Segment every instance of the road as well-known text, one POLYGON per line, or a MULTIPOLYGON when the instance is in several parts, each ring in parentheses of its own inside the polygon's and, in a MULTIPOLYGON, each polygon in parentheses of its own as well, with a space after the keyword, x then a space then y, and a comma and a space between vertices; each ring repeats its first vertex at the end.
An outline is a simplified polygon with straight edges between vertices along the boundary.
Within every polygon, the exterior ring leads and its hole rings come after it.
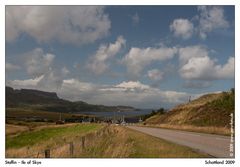
POLYGON ((173 130, 158 128, 143 127, 135 126, 127 126, 128 128, 142 132, 156 137, 161 138, 174 143, 190 147, 199 151, 202 152, 206 153, 214 157, 223 158, 229 158, 230 156, 229 150, 230 146, 230 137, 226 136, 215 135, 202 133, 190 132, 183 131, 177 130, 173 130))

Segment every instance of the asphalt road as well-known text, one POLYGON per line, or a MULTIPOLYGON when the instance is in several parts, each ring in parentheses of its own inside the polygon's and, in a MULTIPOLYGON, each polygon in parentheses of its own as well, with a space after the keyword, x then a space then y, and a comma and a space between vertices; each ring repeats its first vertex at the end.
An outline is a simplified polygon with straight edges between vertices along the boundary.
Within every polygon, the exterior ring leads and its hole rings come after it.
POLYGON ((201 152, 203 152, 215 157, 222 158, 230 158, 230 151, 229 153, 230 145, 230 137, 226 136, 207 134, 203 133, 189 132, 177 130, 172 130, 157 128, 144 127, 134 126, 127 126, 128 128, 142 132, 150 135, 170 141, 174 143, 190 147, 197 150, 201 152))

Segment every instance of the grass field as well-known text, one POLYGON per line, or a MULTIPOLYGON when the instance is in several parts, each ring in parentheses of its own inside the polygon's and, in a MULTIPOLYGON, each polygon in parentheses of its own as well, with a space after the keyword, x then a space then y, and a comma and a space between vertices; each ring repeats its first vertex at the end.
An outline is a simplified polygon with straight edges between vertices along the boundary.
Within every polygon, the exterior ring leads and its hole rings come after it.
MULTIPOLYGON (((6 135, 6 157, 24 157, 35 153, 41 151, 43 151, 48 148, 60 147, 60 146, 72 141, 77 137, 79 137, 91 132, 97 131, 102 128, 103 128, 103 125, 97 124, 66 124, 64 125, 56 125, 40 126, 36 127, 31 131, 27 131, 20 133, 17 134, 19 135, 6 135)), ((7 129, 9 126, 8 124, 7 129)))
MULTIPOLYGON (((7 108, 6 111, 6 118, 11 117, 15 120, 15 118, 21 119, 19 118, 36 117, 55 121, 59 120, 60 113, 56 112, 42 111, 34 110, 30 108, 29 109, 23 108, 7 108)), ((75 117, 83 116, 87 116, 87 115, 81 114, 62 113, 61 113, 62 120, 63 119, 67 119, 75 117)), ((88 114, 88 118, 89 117, 92 117, 90 116, 88 114)), ((8 118, 7 121, 9 121, 8 118)))
POLYGON ((23 126, 11 124, 7 124, 6 127, 6 135, 14 135, 22 132, 27 131, 29 130, 28 126, 23 126))
POLYGON ((60 125, 54 127, 46 128, 30 132, 24 132, 17 136, 13 137, 8 137, 7 135, 6 144, 6 148, 18 148, 26 146, 32 146, 46 141, 47 140, 53 140, 57 141, 59 138, 60 137, 72 137, 76 135, 80 135, 86 133, 90 131, 96 130, 102 126, 95 124, 90 124, 82 125, 80 124, 74 125, 69 124, 71 125, 58 126, 60 125))
POLYGON ((60 157, 89 158, 158 158, 156 157, 163 158, 169 157, 173 158, 184 157, 208 157, 208 155, 199 153, 189 148, 175 144, 135 131, 126 128, 121 126, 107 126, 103 124, 71 124, 67 125, 51 125, 44 127, 37 127, 32 131, 21 132, 16 135, 6 135, 6 157, 10 158, 11 157, 40 157, 44 158, 44 149, 51 149, 51 157, 60 158, 60 157), (70 156, 69 153, 69 142, 74 142, 74 154, 70 156), (84 150, 81 146, 81 137, 86 135, 85 148, 84 150))

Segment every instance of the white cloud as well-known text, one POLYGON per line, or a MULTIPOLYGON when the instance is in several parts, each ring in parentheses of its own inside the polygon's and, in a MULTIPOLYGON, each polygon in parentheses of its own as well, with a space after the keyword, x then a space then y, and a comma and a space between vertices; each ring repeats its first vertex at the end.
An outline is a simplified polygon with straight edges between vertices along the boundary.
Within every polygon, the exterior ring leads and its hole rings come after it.
POLYGON ((138 107, 146 107, 150 108, 155 107, 159 107, 164 105, 167 106, 171 106, 185 101, 189 95, 188 94, 183 92, 169 91, 162 91, 159 89, 150 87, 149 85, 142 84, 141 82, 137 81, 129 81, 127 82, 125 81, 121 83, 107 88, 101 89, 100 90, 101 97, 96 96, 95 100, 98 101, 99 104, 104 103, 109 105, 114 104, 119 104, 119 102, 123 105, 132 105, 138 107))
POLYGON ((132 16, 132 20, 133 24, 138 24, 140 20, 138 13, 136 13, 132 16))
POLYGON ((174 47, 172 48, 163 47, 157 48, 153 48, 149 47, 147 48, 142 48, 144 49, 138 48, 131 48, 129 52, 127 53, 123 59, 123 63, 127 66, 127 70, 130 77, 135 78, 139 77, 140 75, 140 74, 145 67, 151 64, 151 62, 156 61, 162 61, 167 60, 173 58, 175 54, 176 54, 178 49, 174 47))
POLYGON ((222 7, 216 6, 199 6, 198 9, 199 12, 200 10, 199 21, 199 34, 202 39, 204 39, 206 38, 208 33, 216 29, 223 28, 228 28, 229 26, 229 24, 224 15, 224 10, 222 7))
POLYGON ((65 74, 61 73, 57 71, 49 70, 51 71, 49 71, 43 75, 43 76, 39 82, 37 83, 37 87, 44 90, 51 91, 58 91, 61 87, 63 83, 63 81, 65 74))
POLYGON ((15 87, 19 85, 19 87, 26 88, 30 88, 43 90, 48 91, 58 91, 61 87, 63 83, 63 81, 70 72, 65 66, 60 69, 54 68, 52 66, 55 55, 48 53, 44 53, 44 52, 41 48, 37 48, 32 51, 25 53, 26 57, 26 69, 28 74, 34 78, 22 80, 13 80, 8 82, 9 85, 15 87))
POLYGON ((187 19, 178 18, 180 19, 175 19, 171 25, 170 24, 170 29, 174 34, 177 37, 182 37, 183 39, 187 39, 191 37, 193 33, 194 29, 194 27, 192 23, 187 19))
POLYGON ((11 64, 13 63, 7 63, 6 61, 5 67, 7 72, 14 71, 21 69, 21 67, 17 65, 11 64))
POLYGON ((163 78, 164 72, 161 71, 157 69, 151 69, 153 70, 149 70, 147 76, 148 74, 148 76, 151 80, 158 81, 162 80, 163 78))
POLYGON ((180 76, 186 79, 207 80, 226 79, 230 79, 234 78, 234 62, 235 60, 233 56, 229 58, 227 63, 223 65, 221 65, 217 64, 217 59, 211 59, 209 56, 209 52, 206 48, 196 45, 198 46, 191 46, 184 48, 180 48, 179 51, 179 56, 180 68, 179 73, 180 71, 180 76))
POLYGON ((174 19, 172 23, 170 25, 170 31, 173 32, 174 36, 183 38, 184 39, 188 39, 194 34, 198 34, 200 38, 205 39, 207 38, 208 33, 209 33, 217 29, 225 29, 229 27, 230 25, 228 21, 226 19, 224 15, 224 11, 223 7, 219 6, 198 6, 197 8, 199 12, 199 14, 195 16, 191 19, 192 21, 182 18, 174 19), (195 26, 194 27, 193 22, 197 22, 195 26))
POLYGON ((223 65, 218 65, 215 67, 217 72, 217 77, 220 78, 232 79, 234 78, 235 66, 235 58, 233 57, 231 57, 229 58, 227 63, 223 65))
POLYGON ((58 92, 61 88, 63 84, 64 79, 66 75, 65 71, 59 71, 50 69, 50 70, 43 74, 43 75, 36 77, 32 79, 18 80, 13 80, 7 81, 7 85, 11 86, 15 88, 19 88, 34 89, 42 90, 47 91, 54 91, 58 92))
POLYGON ((10 80, 6 82, 7 85, 13 87, 17 89, 23 88, 32 89, 37 89, 37 85, 39 81, 44 77, 42 76, 38 77, 32 79, 20 80, 10 80))
POLYGON ((84 82, 80 81, 77 79, 71 78, 73 79, 68 79, 63 81, 64 83, 63 87, 61 88, 63 89, 68 87, 74 90, 79 91, 85 92, 86 91, 90 91, 94 89, 94 87, 96 87, 95 85, 87 82, 84 82))
POLYGON ((26 65, 28 74, 32 75, 33 76, 40 76, 44 74, 50 70, 51 70, 51 66, 53 61, 55 57, 55 55, 48 53, 44 53, 44 52, 41 48, 37 48, 32 51, 28 53, 27 52, 27 56, 26 65))
POLYGON ((61 70, 63 75, 65 76, 71 72, 65 67, 63 67, 62 70, 61 70))
POLYGON ((143 91, 148 89, 151 88, 147 85, 145 85, 141 83, 138 81, 131 81, 125 82, 125 81, 115 86, 117 88, 122 88, 123 90, 132 91, 139 90, 143 91))
POLYGON ((181 76, 186 79, 198 79, 207 80, 211 80, 214 75, 217 72, 214 70, 215 62, 208 57, 206 56, 203 57, 194 57, 190 58, 188 62, 184 65, 181 67, 180 72, 181 76))
POLYGON ((189 61, 190 58, 195 57, 203 57, 208 56, 208 50, 203 46, 199 45, 196 45, 192 46, 188 46, 183 48, 179 48, 179 58, 180 66, 184 65, 185 64, 189 61))
POLYGON ((36 39, 39 42, 46 42, 56 40, 62 43, 68 43, 78 45, 84 44, 91 43, 97 40, 106 36, 109 32, 111 25, 108 15, 104 13, 104 6, 6 6, 6 40, 9 42, 16 40, 22 33, 25 33, 36 39))
POLYGON ((90 61, 87 65, 87 66, 90 70, 96 74, 101 74, 105 72, 108 69, 109 65, 107 61, 115 56, 121 49, 124 45, 125 45, 126 41, 122 36, 119 36, 116 41, 115 43, 111 43, 108 45, 101 45, 94 56, 92 57, 90 61))

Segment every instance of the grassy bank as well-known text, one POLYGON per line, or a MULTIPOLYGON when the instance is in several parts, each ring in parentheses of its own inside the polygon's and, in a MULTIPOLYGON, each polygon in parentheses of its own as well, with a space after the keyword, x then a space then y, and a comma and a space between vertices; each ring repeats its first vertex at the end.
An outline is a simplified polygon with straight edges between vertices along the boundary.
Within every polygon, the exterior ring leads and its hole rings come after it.
POLYGON ((232 119, 231 115, 234 115, 235 110, 234 106, 235 102, 234 96, 235 97, 234 91, 230 91, 228 92, 224 92, 220 93, 203 95, 199 98, 184 104, 179 105, 175 107, 169 111, 164 113, 159 113, 147 119, 145 122, 146 125, 164 128, 184 130, 191 131, 209 133, 214 134, 227 135, 231 135, 231 127, 230 122, 233 121, 234 125, 234 118, 232 119))
POLYGON ((184 157, 186 158, 193 157, 197 158, 202 157, 208 157, 208 155, 202 154, 195 151, 187 147, 182 146, 154 137, 120 126, 116 126, 114 127, 110 127, 110 134, 103 136, 101 140, 96 141, 96 143, 83 152, 83 154, 79 157, 86 157, 109 158, 177 158, 184 157))
POLYGON ((213 134, 229 136, 231 135, 231 130, 229 128, 223 127, 212 127, 214 126, 209 127, 205 126, 206 127, 201 127, 189 125, 179 125, 163 124, 146 124, 148 125, 139 124, 139 126, 149 127, 158 128, 163 128, 167 129, 180 130, 192 132, 204 133, 213 134))
POLYGON ((54 127, 46 127, 42 129, 36 129, 32 131, 23 132, 16 136, 7 135, 6 144, 6 157, 29 157, 29 158, 33 157, 44 158, 44 149, 51 149, 51 157, 60 158, 60 157, 77 158, 177 158, 182 157, 186 158, 191 157, 208 157, 208 155, 202 154, 193 150, 190 148, 182 146, 154 137, 120 126, 115 126, 113 125, 106 127, 106 125, 96 124, 75 124, 71 125, 66 125, 54 127), (69 148, 69 143, 73 142, 74 148, 73 154, 70 153, 69 148), (85 136, 85 146, 82 145, 82 136, 85 136))

